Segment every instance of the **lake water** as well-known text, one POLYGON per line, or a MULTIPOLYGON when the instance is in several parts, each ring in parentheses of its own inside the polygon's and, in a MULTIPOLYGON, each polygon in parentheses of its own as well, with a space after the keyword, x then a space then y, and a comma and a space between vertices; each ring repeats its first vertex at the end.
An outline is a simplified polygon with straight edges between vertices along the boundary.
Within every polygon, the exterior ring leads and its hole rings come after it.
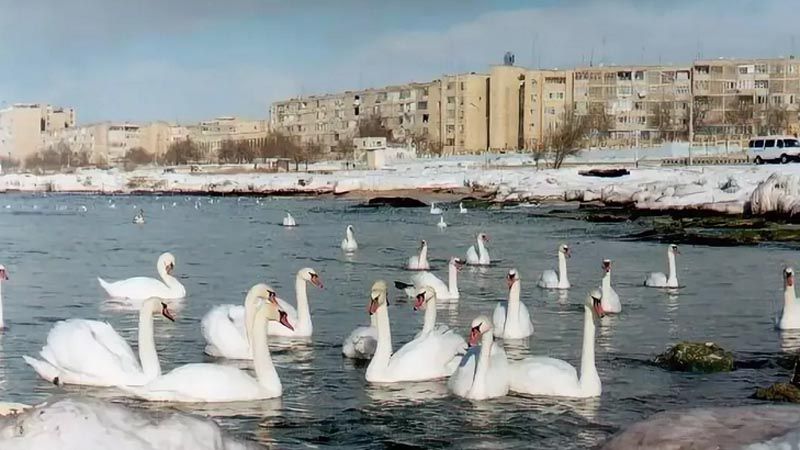
MULTIPOLYGON (((76 387, 58 388, 39 379, 20 357, 37 353, 54 321, 72 317, 107 319, 129 342, 135 342, 137 314, 109 308, 95 278, 118 279, 155 273, 155 259, 163 250, 178 256, 176 271, 190 294, 175 324, 156 318, 156 342, 164 371, 185 363, 205 361, 199 320, 214 304, 241 303, 249 286, 262 280, 272 284, 283 298, 293 301, 293 281, 297 269, 309 266, 319 271, 326 289, 309 288, 314 328, 313 343, 273 351, 285 392, 280 400, 202 409, 234 434, 282 449, 311 447, 380 448, 391 444, 412 447, 505 448, 582 448, 598 444, 625 426, 661 410, 695 406, 747 404, 755 386, 789 378, 786 371, 772 367, 741 369, 726 374, 698 375, 668 373, 647 362, 677 340, 713 340, 746 361, 770 358, 800 348, 800 337, 776 332, 771 323, 782 297, 781 267, 798 262, 797 251, 783 247, 717 248, 682 246, 678 264, 680 283, 687 286, 676 295, 640 287, 647 272, 667 270, 664 244, 622 241, 624 224, 602 225, 529 216, 535 210, 523 208, 457 214, 457 205, 444 213, 450 227, 439 231, 427 209, 356 209, 353 201, 308 199, 166 197, 25 196, 0 196, 0 262, 7 266, 10 278, 2 290, 7 328, 0 341, 0 399, 33 403, 55 394, 74 393, 109 396, 111 391, 76 387), (490 253, 501 262, 486 270, 462 270, 459 281, 462 298, 456 306, 440 306, 439 320, 466 334, 469 323, 480 313, 489 313, 507 293, 504 276, 509 267, 518 268, 522 279, 522 298, 531 310, 536 332, 527 345, 509 346, 509 356, 550 355, 579 365, 583 317, 581 305, 588 290, 600 284, 602 258, 614 260, 614 284, 624 305, 622 315, 604 318, 598 330, 597 364, 603 384, 603 395, 597 399, 572 401, 515 397, 473 403, 449 396, 443 382, 370 386, 364 381, 365 366, 341 358, 341 341, 355 326, 369 322, 365 309, 373 280, 406 280, 410 274, 401 268, 423 238, 428 240, 435 272, 445 275, 447 257, 464 254, 479 230, 490 234, 490 253), (555 249, 560 242, 569 242, 574 253, 569 262, 571 289, 566 297, 534 287, 540 271, 556 266, 555 249), (360 249, 353 257, 344 257, 339 247, 346 224, 355 225, 360 249), (291 230, 278 226, 288 209, 301 225, 291 230), (130 222, 138 208, 144 208, 148 224, 139 227, 130 222)), ((423 317, 396 290, 390 312, 395 349, 419 330, 423 317)), ((126 400, 120 400, 149 408, 168 408, 126 400)))

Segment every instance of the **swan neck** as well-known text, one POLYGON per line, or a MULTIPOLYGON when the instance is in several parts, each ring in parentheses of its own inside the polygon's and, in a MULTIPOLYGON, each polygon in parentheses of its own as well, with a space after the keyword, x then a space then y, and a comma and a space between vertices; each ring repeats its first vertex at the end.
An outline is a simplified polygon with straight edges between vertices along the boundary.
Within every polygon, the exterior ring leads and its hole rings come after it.
POLYGON ((610 271, 606 271, 602 279, 602 283, 603 295, 611 288, 611 275, 610 271))
POLYGON ((245 327, 246 337, 252 348, 252 343, 250 342, 253 334, 253 329, 258 303, 259 299, 257 293, 252 290, 247 295, 244 302, 245 318, 245 327))
POLYGON ((450 264, 448 271, 448 290, 452 297, 458 297, 459 292, 457 278, 458 280, 458 269, 454 264, 450 264))
POLYGON ((348 242, 352 241, 354 239, 354 235, 350 228, 346 229, 346 238, 348 242))
POLYGON ((559 251, 558 258, 559 278, 559 282, 563 283, 567 278, 567 264, 565 255, 559 251))
POLYGON ((0 281, 0 328, 4 328, 3 306, 2 301, 2 287, 3 283, 4 282, 0 281))
POLYGON ((477 240, 478 255, 481 259, 482 258, 486 251, 483 240, 479 238, 477 240))
POLYGON ((677 284, 676 267, 675 255, 671 251, 668 254, 668 281, 672 284, 677 284))
POLYGON ((484 395, 483 389, 486 385, 487 378, 490 365, 491 352, 494 341, 493 333, 490 330, 481 336, 481 347, 473 381, 472 392, 473 395, 481 396, 484 395))
POLYGON ((422 332, 422 334, 426 334, 430 332, 435 328, 437 311, 435 298, 431 298, 431 299, 427 301, 425 308, 424 322, 422 332))
POLYGON ((377 339, 376 350, 370 363, 367 369, 367 375, 369 377, 373 373, 387 368, 391 357, 392 351, 391 332, 387 304, 380 305, 377 310, 373 315, 375 318, 375 323, 377 330, 377 339))
POLYGON ((581 391, 587 394, 593 393, 593 391, 599 388, 600 381, 595 362, 595 328, 593 312, 588 307, 584 307, 584 312, 585 316, 584 323, 584 331, 582 349, 580 379, 580 387, 581 391))
POLYGON ((312 325, 307 294, 307 285, 305 280, 298 275, 295 280, 296 302, 297 303, 298 325, 298 329, 309 329, 312 325))
POLYGON ((794 285, 790 286, 786 283, 784 293, 784 310, 793 309, 796 305, 796 295, 794 285))
POLYGON ((276 394, 280 394, 282 390, 282 386, 272 360, 268 345, 268 332, 267 307, 262 307, 255 315, 253 330, 253 338, 251 343, 253 350, 254 366, 258 383, 265 389, 271 393, 276 394))
POLYGON ((419 265, 422 266, 427 262, 427 258, 428 248, 427 244, 423 245, 420 251, 419 256, 419 265))
POLYGON ((507 306, 507 320, 510 318, 515 318, 519 315, 520 307, 520 291, 521 293, 520 281, 516 281, 512 286, 509 292, 509 296, 507 306))
POLYGON ((151 302, 145 302, 139 313, 138 338, 138 352, 143 374, 150 379, 156 378, 161 375, 161 368, 155 346, 154 337, 153 310, 151 302))

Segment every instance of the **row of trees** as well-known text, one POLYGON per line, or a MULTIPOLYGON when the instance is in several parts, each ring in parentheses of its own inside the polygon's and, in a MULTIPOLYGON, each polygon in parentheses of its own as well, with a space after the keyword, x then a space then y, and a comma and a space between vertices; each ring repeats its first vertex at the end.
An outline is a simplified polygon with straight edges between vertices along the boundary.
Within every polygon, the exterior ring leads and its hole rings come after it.
POLYGON ((37 170, 58 170, 65 167, 85 167, 91 165, 91 155, 87 152, 73 152, 69 146, 62 142, 53 147, 48 148, 27 156, 24 161, 25 168, 37 170))

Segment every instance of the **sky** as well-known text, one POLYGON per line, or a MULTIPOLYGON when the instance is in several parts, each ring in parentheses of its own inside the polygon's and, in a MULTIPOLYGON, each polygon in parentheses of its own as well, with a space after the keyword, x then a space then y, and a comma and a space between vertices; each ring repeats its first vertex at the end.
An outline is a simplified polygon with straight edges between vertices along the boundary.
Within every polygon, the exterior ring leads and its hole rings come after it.
POLYGON ((517 66, 544 68, 562 68, 593 64, 631 64, 688 63, 697 58, 738 57, 777 57, 800 53, 797 0, 402 0, 80 0, 0 0, 0 106, 18 102, 36 102, 76 107, 78 122, 167 120, 186 123, 226 115, 265 119, 270 102, 292 97, 435 79, 447 72, 486 72, 491 65, 501 63, 506 50, 515 53, 517 66))

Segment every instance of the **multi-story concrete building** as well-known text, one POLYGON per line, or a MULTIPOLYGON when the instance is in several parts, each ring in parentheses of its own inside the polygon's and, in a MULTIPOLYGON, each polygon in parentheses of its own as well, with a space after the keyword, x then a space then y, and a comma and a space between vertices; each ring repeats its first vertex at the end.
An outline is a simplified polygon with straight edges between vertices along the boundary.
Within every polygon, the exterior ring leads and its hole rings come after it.
POLYGON ((51 131, 68 129, 75 126, 75 111, 71 108, 65 108, 42 104, 18 103, 0 110, 0 156, 12 158, 22 161, 28 156, 37 152, 41 147, 42 139, 44 134, 51 131))
POLYGON ((776 133, 788 128, 797 133, 798 115, 800 103, 800 61, 792 58, 780 59, 723 59, 695 61, 693 68, 693 90, 697 133, 706 133, 718 135, 769 133, 776 133))
POLYGON ((530 70, 525 73, 523 89, 523 128, 522 132, 523 142, 520 148, 531 149, 540 147, 544 145, 548 136, 557 129, 566 111, 573 106, 573 86, 574 72, 570 70, 530 70))
POLYGON ((574 69, 573 100, 577 114, 601 116, 605 124, 599 132, 606 133, 613 139, 633 140, 635 138, 648 139, 652 137, 673 138, 678 135, 688 135, 689 108, 692 100, 691 91, 691 67, 653 66, 611 66, 574 69))
POLYGON ((484 151, 489 147, 489 112, 488 108, 489 94, 489 76, 484 74, 467 73, 465 74, 449 75, 442 77, 440 84, 440 96, 441 100, 439 110, 432 113, 439 116, 433 120, 440 123, 440 132, 443 154, 466 153, 484 151))
POLYGON ((230 116, 223 116, 194 125, 184 127, 176 126, 174 132, 170 133, 171 141, 179 140, 174 138, 181 135, 185 130, 185 138, 189 138, 197 144, 206 159, 214 159, 223 142, 227 141, 246 142, 253 148, 257 148, 265 142, 269 131, 268 120, 247 120, 230 116))
POLYGON ((171 125, 164 122, 155 122, 144 125, 129 123, 101 122, 103 123, 89 124, 71 128, 53 130, 43 134, 39 149, 56 148, 61 145, 67 145, 73 153, 87 153, 91 162, 98 164, 117 164, 123 162, 128 151, 134 148, 140 147, 155 155, 161 155, 166 151, 169 144, 171 125))
POLYGON ((270 126, 272 130, 295 137, 302 143, 315 143, 321 145, 324 150, 330 151, 356 135, 361 121, 377 118, 391 132, 394 139, 399 141, 416 140, 424 136, 426 143, 440 143, 438 117, 440 82, 435 81, 427 83, 416 83, 373 89, 299 98, 274 103, 270 110, 270 126))

